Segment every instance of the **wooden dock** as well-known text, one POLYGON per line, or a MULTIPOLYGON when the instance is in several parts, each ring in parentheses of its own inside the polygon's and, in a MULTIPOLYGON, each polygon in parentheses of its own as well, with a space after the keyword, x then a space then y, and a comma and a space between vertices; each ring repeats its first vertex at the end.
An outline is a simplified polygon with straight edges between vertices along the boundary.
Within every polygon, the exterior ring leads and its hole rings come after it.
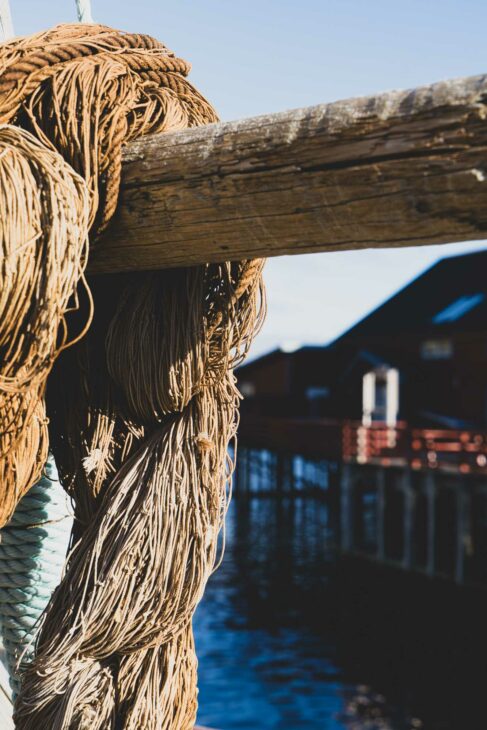
POLYGON ((240 444, 250 447, 285 453, 293 453, 312 458, 320 458, 347 463, 391 467, 409 467, 414 471, 430 470, 449 473, 487 475, 487 432, 483 430, 416 428, 399 421, 393 428, 378 422, 366 427, 359 421, 316 418, 283 418, 246 415, 242 417, 239 430, 240 444))
POLYGON ((459 585, 487 588, 487 480, 487 432, 409 428, 403 423, 392 429, 380 423, 367 428, 358 422, 304 421, 297 419, 253 418, 261 424, 254 424, 251 416, 243 420, 234 484, 235 496, 243 498, 275 495, 281 498, 301 498, 314 495, 327 500, 337 548, 343 554, 362 558, 433 578, 445 579, 459 585), (297 478, 295 470, 296 461, 303 458, 316 462, 316 469, 308 468, 309 477, 297 478))

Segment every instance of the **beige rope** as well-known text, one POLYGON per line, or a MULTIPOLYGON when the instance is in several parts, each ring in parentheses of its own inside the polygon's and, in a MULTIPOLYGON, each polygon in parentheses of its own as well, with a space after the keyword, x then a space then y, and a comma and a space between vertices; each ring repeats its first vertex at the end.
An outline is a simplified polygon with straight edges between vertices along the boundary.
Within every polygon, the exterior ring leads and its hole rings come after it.
POLYGON ((66 343, 66 328, 61 328, 69 301, 86 265, 87 247, 88 198, 84 182, 55 150, 48 149, 27 132, 4 124, 0 129, 0 298, 0 519, 2 525, 10 518, 18 501, 31 485, 38 480, 47 457, 47 426, 43 398, 47 376, 59 351, 66 343))
MULTIPOLYGON (((218 559, 218 536, 224 521, 233 464, 228 455, 228 444, 235 437, 239 396, 232 370, 243 359, 263 317, 262 261, 212 265, 139 275, 98 277, 91 282, 95 315, 88 335, 60 355, 49 378, 48 397, 51 442, 65 486, 76 504, 73 545, 64 576, 44 616, 34 661, 25 673, 15 712, 17 728, 81 729, 186 730, 194 725, 197 704, 196 667, 191 625, 192 615, 218 559)), ((190 67, 154 39, 94 25, 66 26, 0 46, 0 121, 19 125, 35 135, 43 149, 63 158, 85 180, 90 206, 88 220, 93 235, 105 228, 116 206, 120 177, 122 144, 144 133, 168 131, 216 120, 214 111, 185 78, 190 67)), ((42 384, 66 338, 66 326, 55 348, 47 346, 43 331, 36 334, 34 352, 28 361, 32 376, 16 368, 15 377, 42 384)), ((82 302, 69 317, 69 330, 83 331, 91 309, 82 302)), ((29 317, 39 318, 46 313, 45 298, 31 291, 29 317)), ((68 287, 72 293, 86 257, 82 246, 68 287)), ((32 267, 42 282, 52 279, 40 260, 32 267)), ((53 297, 62 322, 66 304, 57 293, 53 297)), ((55 264, 61 272, 66 268, 64 260, 55 264)), ((38 404, 44 390, 34 393, 38 404)), ((23 323, 14 331, 25 332, 23 323)))

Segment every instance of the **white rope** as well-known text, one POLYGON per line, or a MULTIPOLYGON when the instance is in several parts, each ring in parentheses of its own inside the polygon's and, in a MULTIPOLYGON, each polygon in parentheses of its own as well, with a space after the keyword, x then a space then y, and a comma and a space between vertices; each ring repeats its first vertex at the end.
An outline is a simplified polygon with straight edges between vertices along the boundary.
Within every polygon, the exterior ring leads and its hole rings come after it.
POLYGON ((14 36, 14 32, 9 0, 0 0, 0 42, 10 39, 14 36))
POLYGON ((94 23, 91 8, 91 0, 76 0, 76 4, 77 8, 79 22, 84 23, 94 23))

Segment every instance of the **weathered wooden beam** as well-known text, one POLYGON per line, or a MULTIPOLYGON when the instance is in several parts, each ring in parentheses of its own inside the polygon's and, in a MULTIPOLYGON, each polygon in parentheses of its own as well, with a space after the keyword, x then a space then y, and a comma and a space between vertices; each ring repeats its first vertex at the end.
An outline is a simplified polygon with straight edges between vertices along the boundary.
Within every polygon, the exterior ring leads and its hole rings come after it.
POLYGON ((93 252, 89 268, 93 273, 151 269, 233 259, 386 246, 407 246, 484 238, 487 230, 487 75, 444 82, 409 91, 389 93, 163 135, 145 137, 126 147, 119 210, 108 232, 93 252))

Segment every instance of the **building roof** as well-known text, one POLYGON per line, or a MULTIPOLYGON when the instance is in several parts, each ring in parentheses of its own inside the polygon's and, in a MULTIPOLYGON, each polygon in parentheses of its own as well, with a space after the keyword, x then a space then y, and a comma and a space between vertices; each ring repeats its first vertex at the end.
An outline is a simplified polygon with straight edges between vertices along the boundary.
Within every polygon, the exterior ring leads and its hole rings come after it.
POLYGON ((477 252, 442 258, 331 343, 323 346, 305 346, 291 352, 276 349, 243 365, 238 372, 249 374, 254 369, 281 359, 295 360, 306 353, 327 351, 331 359, 336 345, 345 343, 359 337, 387 336, 425 331, 437 330, 438 334, 456 331, 478 331, 487 329, 487 249, 477 252))
POLYGON ((294 360, 308 353, 317 352, 322 353, 328 349, 327 345, 307 345, 288 351, 283 349, 277 348, 246 363, 237 369, 240 374, 244 373, 248 374, 251 373, 255 365, 258 369, 263 365, 268 365, 279 360, 294 360))
POLYGON ((347 331, 336 340, 333 344, 357 337, 379 336, 438 329, 438 335, 443 332, 487 330, 487 249, 482 251, 441 259, 435 264, 347 331))

